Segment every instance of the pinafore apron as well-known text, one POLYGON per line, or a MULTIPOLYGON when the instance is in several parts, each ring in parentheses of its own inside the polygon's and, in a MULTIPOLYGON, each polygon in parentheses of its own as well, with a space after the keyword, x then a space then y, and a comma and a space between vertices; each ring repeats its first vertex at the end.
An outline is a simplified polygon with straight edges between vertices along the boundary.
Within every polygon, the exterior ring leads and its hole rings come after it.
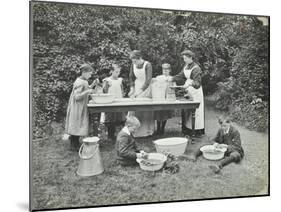
MULTIPOLYGON (((110 77, 103 79, 111 83, 111 85, 108 89, 108 94, 112 94, 115 98, 121 98, 123 97, 122 92, 121 85, 122 87, 122 78, 115 79, 111 79, 110 77)), ((102 112, 101 115, 100 121, 101 123, 108 122, 120 122, 125 121, 125 114, 121 112, 108 112, 106 113, 102 112)))
MULTIPOLYGON (((192 86, 188 86, 187 90, 189 94, 193 99, 195 101, 199 101, 200 103, 199 108, 196 109, 195 114, 195 130, 199 130, 204 129, 204 98, 202 86, 201 86, 197 89, 192 86)), ((184 68, 184 74, 187 79, 186 81, 191 80, 190 77, 193 70, 193 69, 197 67, 198 66, 194 66, 194 67, 190 69, 184 68)), ((186 123, 185 124, 188 129, 192 129, 191 121, 192 119, 191 115, 189 114, 186 119, 186 123)))
MULTIPOLYGON (((133 113, 128 113, 130 114, 134 114, 139 120, 141 124, 140 128, 134 133, 134 137, 143 137, 152 135, 154 131, 154 116, 152 111, 136 111, 133 113)), ((142 68, 137 68, 137 66, 133 64, 133 71, 136 78, 135 81, 135 93, 137 93, 141 91, 143 89, 141 89, 144 84, 146 80, 145 68, 147 64, 147 61, 145 61, 142 68)), ((151 85, 149 85, 147 89, 144 91, 137 97, 135 98, 140 98, 147 97, 151 98, 151 85)))

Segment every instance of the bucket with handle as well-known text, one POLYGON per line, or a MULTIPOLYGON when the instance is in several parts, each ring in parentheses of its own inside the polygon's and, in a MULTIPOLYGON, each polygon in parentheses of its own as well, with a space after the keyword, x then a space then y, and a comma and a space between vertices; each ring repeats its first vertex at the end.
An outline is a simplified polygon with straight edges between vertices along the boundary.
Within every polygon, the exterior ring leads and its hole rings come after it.
POLYGON ((80 176, 91 176, 101 174, 104 170, 103 166, 99 149, 99 143, 98 145, 99 138, 97 137, 88 137, 83 139, 83 143, 80 148, 79 150, 79 154, 80 160, 78 168, 77 173, 80 176))

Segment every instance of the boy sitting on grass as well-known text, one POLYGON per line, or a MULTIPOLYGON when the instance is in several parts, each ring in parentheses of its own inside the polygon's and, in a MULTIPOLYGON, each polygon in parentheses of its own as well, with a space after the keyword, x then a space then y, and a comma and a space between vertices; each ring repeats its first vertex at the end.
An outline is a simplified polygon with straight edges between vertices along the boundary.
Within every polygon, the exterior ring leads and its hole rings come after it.
POLYGON ((124 126, 117 136, 116 146, 117 156, 117 162, 121 165, 126 166, 130 166, 137 165, 136 159, 139 158, 143 158, 147 157, 147 153, 144 153, 146 152, 140 150, 136 145, 136 144, 132 135, 140 126, 140 122, 139 121, 136 117, 132 116, 128 116, 124 126))
MULTIPOLYGON (((220 125, 220 129, 218 131, 216 137, 212 140, 214 141, 214 145, 217 146, 221 145, 222 146, 227 147, 227 151, 225 153, 225 158, 220 161, 218 165, 210 165, 209 168, 216 174, 220 172, 223 167, 233 162, 237 163, 240 162, 244 155, 244 153, 243 149, 241 145, 241 140, 239 131, 233 126, 231 125, 231 121, 229 117, 219 117, 218 121, 220 125)), ((196 161, 197 157, 201 155, 202 153, 199 148, 192 156, 183 156, 190 160, 195 161, 196 161)))

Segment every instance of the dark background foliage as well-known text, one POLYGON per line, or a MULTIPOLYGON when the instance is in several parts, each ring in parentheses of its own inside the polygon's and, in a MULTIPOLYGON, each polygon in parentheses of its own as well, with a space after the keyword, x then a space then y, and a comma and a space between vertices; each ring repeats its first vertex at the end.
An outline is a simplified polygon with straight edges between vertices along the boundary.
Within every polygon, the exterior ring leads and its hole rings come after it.
MULTIPOLYGON (((193 50, 196 54, 196 60, 202 69, 204 95, 213 95, 214 105, 217 109, 228 111, 236 121, 240 122, 252 129, 263 131, 267 130, 268 116, 268 91, 269 87, 268 76, 268 26, 264 26, 256 17, 220 14, 123 8, 68 4, 35 2, 32 9, 33 17, 33 68, 32 72, 33 82, 32 94, 33 108, 33 137, 42 137, 52 122, 60 122, 64 120, 68 100, 74 81, 78 75, 78 66, 85 62, 91 64, 95 70, 94 78, 103 78, 110 65, 114 60, 122 66, 122 76, 126 82, 128 78, 130 63, 128 55, 132 49, 141 49, 143 57, 152 63, 154 76, 161 74, 161 64, 166 61, 172 65, 172 74, 176 74, 181 70, 183 63, 179 53, 186 48, 193 50)), ((128 87, 124 88, 128 93, 128 87)))

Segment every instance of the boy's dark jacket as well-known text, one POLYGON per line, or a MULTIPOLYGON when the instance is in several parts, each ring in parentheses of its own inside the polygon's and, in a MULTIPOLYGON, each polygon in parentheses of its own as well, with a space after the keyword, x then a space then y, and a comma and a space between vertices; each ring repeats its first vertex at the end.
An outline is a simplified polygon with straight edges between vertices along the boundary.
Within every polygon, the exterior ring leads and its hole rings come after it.
POLYGON ((242 147, 241 144, 241 140, 239 131, 236 129, 231 125, 230 124, 229 132, 226 134, 225 135, 222 129, 219 129, 215 138, 214 139, 215 142, 223 144, 227 144, 228 146, 228 152, 238 151, 242 157, 244 156, 244 152, 242 147))
POLYGON ((130 135, 129 135, 122 130, 118 134, 116 143, 117 159, 118 161, 124 164, 135 163, 136 163, 136 153, 140 152, 139 151, 138 147, 137 147, 135 142, 132 136, 130 135))

